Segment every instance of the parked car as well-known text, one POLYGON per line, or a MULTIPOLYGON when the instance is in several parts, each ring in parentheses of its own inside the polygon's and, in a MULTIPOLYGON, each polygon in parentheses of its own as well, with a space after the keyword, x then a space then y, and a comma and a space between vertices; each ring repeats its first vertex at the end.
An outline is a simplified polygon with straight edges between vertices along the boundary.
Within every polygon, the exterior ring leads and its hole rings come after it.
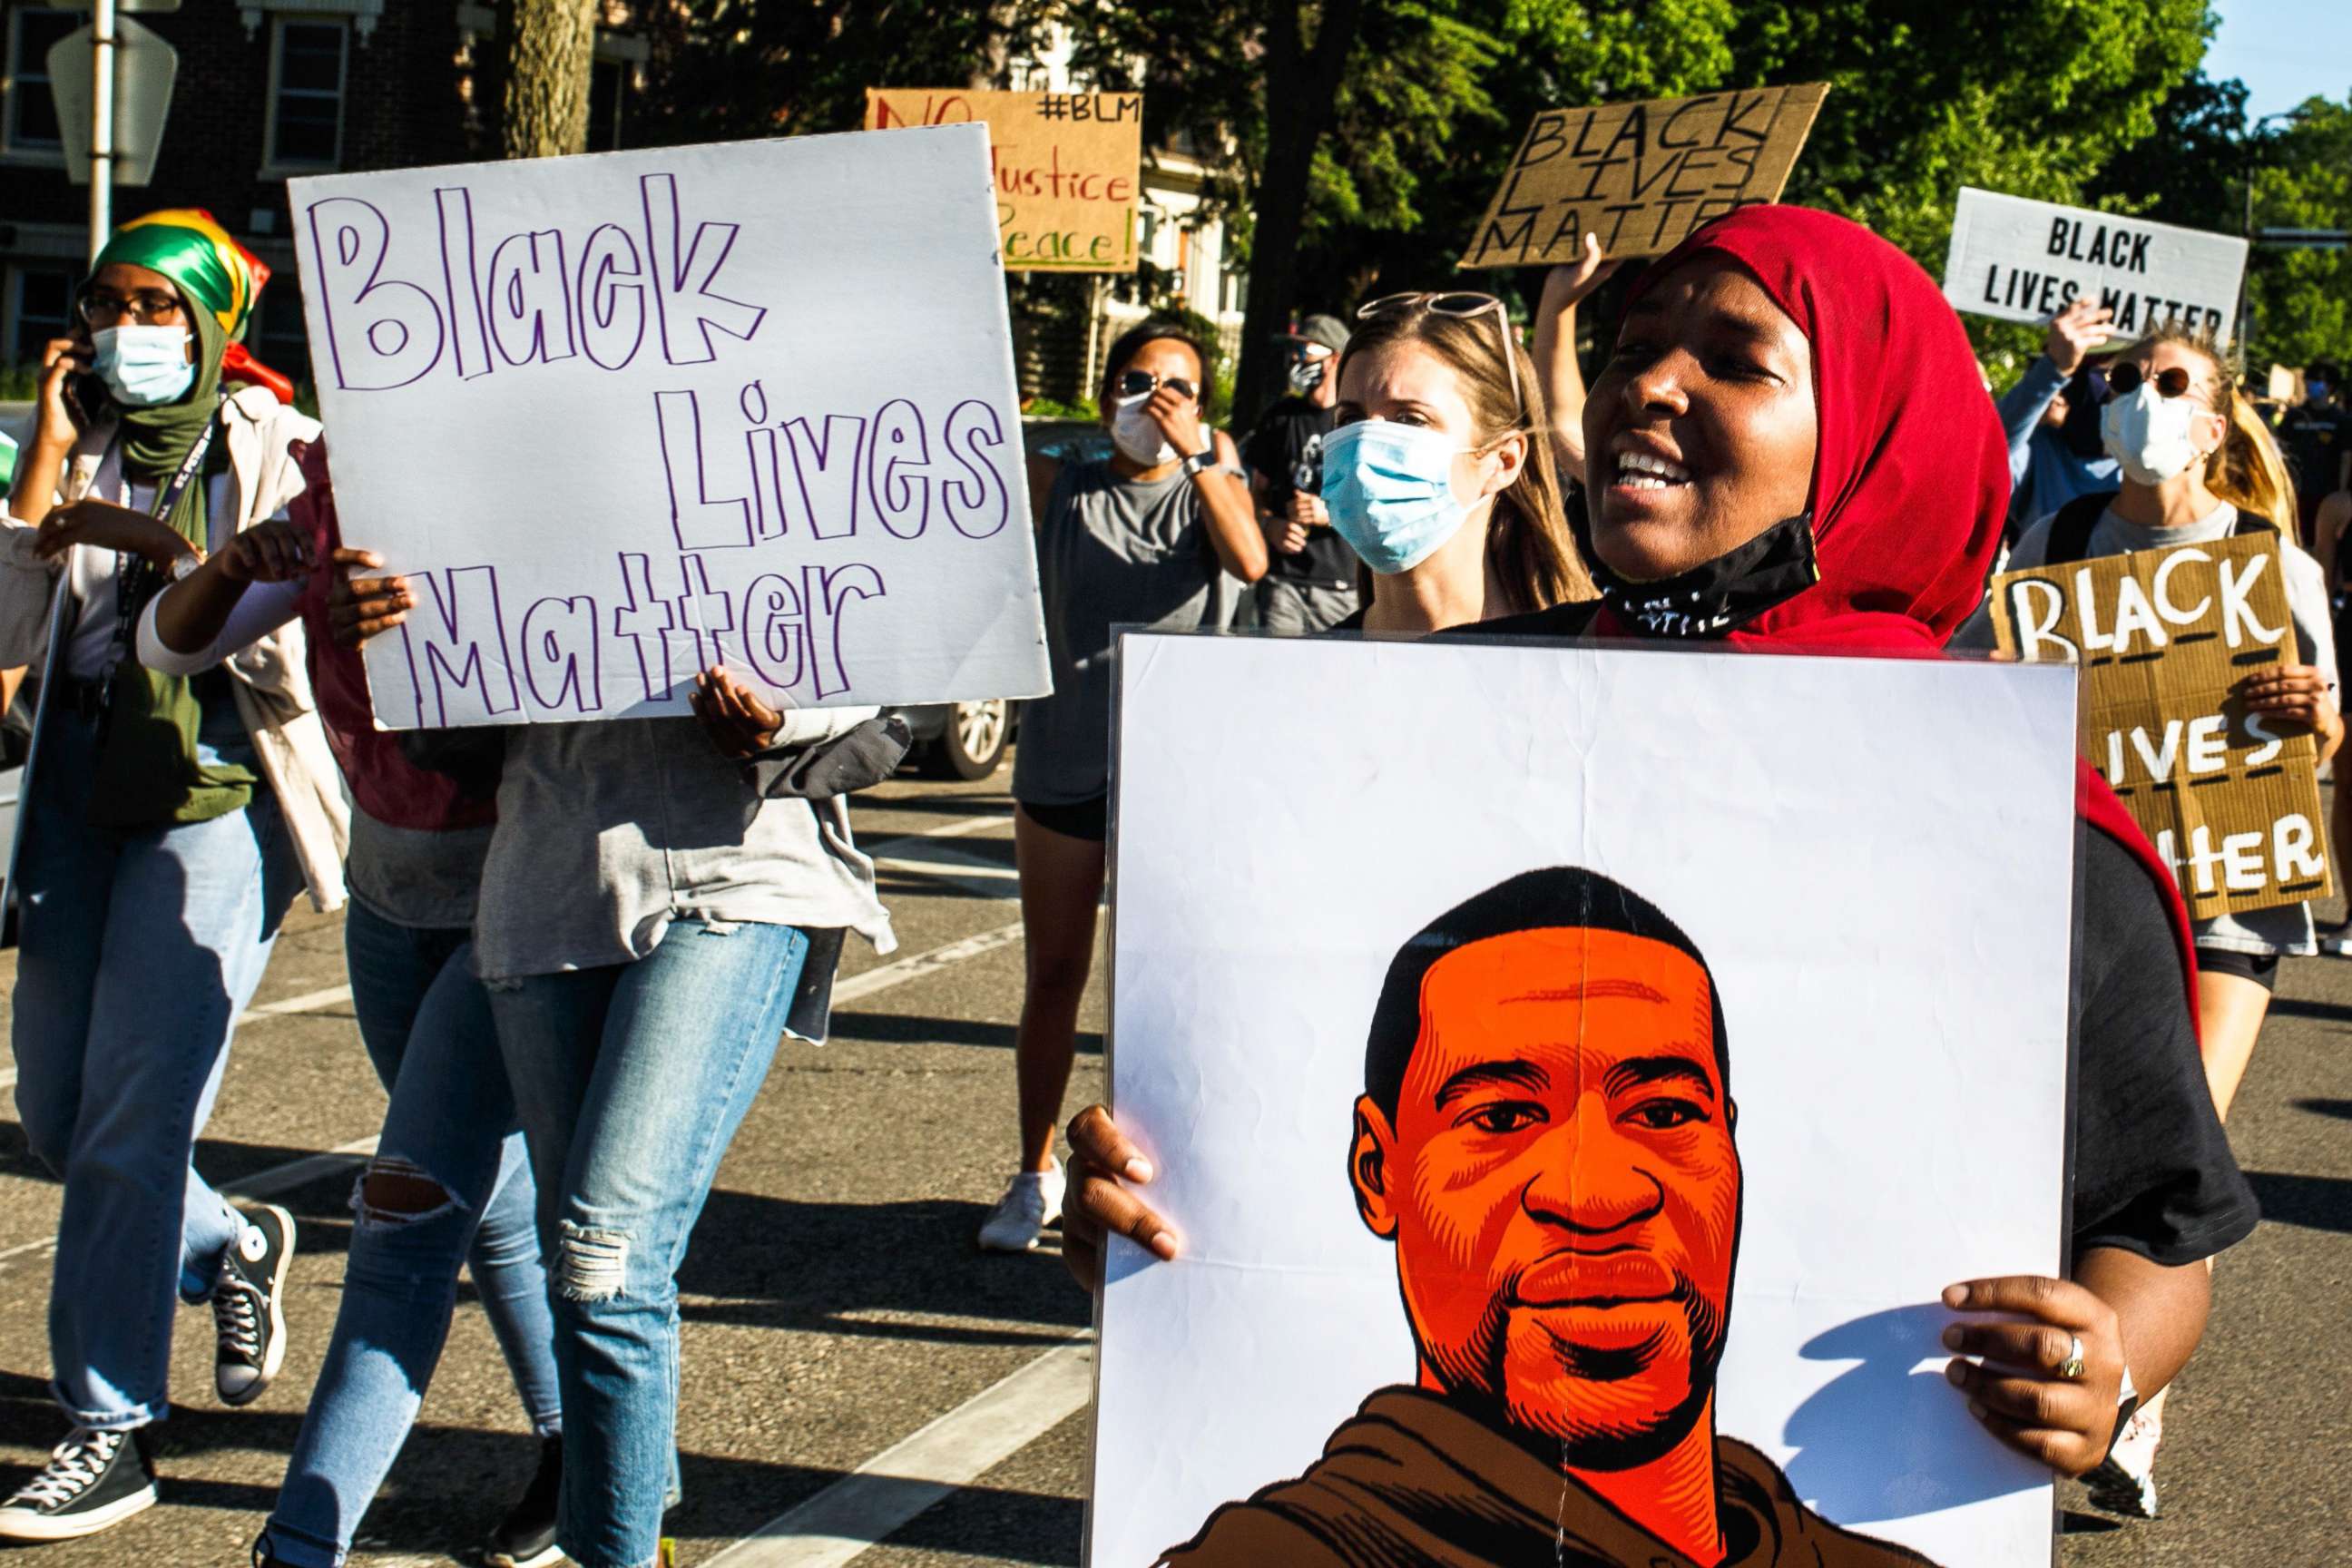
POLYGON ((908 758, 928 776, 969 781, 989 778, 1002 765, 1017 727, 1017 705, 1003 699, 956 703, 903 706, 888 710, 906 720, 916 742, 908 758))

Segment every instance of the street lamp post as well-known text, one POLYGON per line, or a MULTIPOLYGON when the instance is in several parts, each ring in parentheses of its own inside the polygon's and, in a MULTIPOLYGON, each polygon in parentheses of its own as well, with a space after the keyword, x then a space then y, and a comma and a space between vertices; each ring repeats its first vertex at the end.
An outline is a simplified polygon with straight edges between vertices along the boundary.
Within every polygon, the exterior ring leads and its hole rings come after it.
POLYGON ((2252 329, 2251 264, 2255 235, 2253 222, 2253 187, 2256 153, 2264 128, 2275 121, 2298 122, 2308 117, 2306 109, 2298 108, 2261 116, 2250 130, 2245 142, 2243 235, 2248 243, 2249 274, 2241 285, 2241 300, 2237 339, 2238 353, 2242 360, 2247 352, 2252 329))

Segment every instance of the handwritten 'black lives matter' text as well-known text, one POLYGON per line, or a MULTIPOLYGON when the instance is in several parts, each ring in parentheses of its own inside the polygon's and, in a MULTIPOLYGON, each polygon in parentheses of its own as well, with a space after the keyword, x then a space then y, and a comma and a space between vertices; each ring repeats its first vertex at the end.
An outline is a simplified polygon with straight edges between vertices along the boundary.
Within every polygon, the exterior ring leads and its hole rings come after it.
POLYGON ((1544 111, 1534 118, 1463 266, 1475 267, 1528 265, 1575 257, 1589 232, 1612 255, 1640 255, 1662 252, 1698 224, 1744 205, 1772 202, 1784 183, 1790 157, 1766 157, 1791 89, 1775 89, 1709 94, 1685 100, 1544 111))
MULTIPOLYGON (((672 175, 644 176, 635 212, 578 234, 554 229, 486 235, 465 187, 438 190, 431 268, 403 276, 389 267, 401 239, 381 209, 355 196, 323 199, 308 209, 309 235, 327 339, 320 363, 344 392, 383 392, 443 378, 456 395, 465 383, 577 360, 604 372, 640 371, 625 396, 646 398, 645 460, 661 465, 668 515, 647 521, 646 549, 615 551, 605 592, 521 600, 502 591, 495 565, 452 566, 413 574, 420 605, 399 631, 424 725, 601 711, 608 666, 647 701, 671 700, 680 678, 717 663, 745 668, 795 699, 820 702, 851 689, 842 644, 845 617, 888 591, 869 545, 935 535, 980 541, 1003 531, 1013 511, 1006 466, 1012 435, 988 402, 891 398, 872 408, 785 407, 757 377, 716 390, 685 384, 644 393, 644 371, 703 367, 751 353, 769 311, 723 290, 721 278, 740 232, 730 221, 688 221, 672 175)), ((773 365, 775 344, 756 357, 773 365)))
MULTIPOLYGON (((2053 218, 2046 247, 2050 261, 2040 268, 1988 264, 1982 300, 1986 306, 2048 316, 2064 310, 2085 291, 2084 272, 2148 274, 2153 233, 2121 223, 2104 223, 2058 215, 2053 218)), ((2216 334, 2226 321, 2223 310, 2212 303, 2104 283, 2099 286, 2098 303, 2115 313, 2110 331, 2118 335, 2136 333, 2169 321, 2216 334)))

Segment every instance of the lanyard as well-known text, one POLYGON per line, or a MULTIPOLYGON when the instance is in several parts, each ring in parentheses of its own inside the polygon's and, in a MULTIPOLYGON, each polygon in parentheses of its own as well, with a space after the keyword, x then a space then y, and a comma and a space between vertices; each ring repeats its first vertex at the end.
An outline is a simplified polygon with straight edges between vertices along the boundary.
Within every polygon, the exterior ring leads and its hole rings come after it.
MULTIPOLYGON (((117 619, 100 684, 100 712, 110 707, 116 672, 133 645, 137 617, 159 584, 153 581, 160 570, 142 556, 118 552, 117 619)), ((159 489, 149 516, 158 521, 166 521, 187 487, 197 477, 219 424, 217 417, 207 423, 168 482, 159 489)))

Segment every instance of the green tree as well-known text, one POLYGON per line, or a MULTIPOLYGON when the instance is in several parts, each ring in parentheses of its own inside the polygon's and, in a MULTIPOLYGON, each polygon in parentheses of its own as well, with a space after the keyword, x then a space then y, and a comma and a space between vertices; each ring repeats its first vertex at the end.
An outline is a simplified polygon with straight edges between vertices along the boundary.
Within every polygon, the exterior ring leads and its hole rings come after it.
MULTIPOLYGON (((2298 367, 2316 360, 2352 361, 2352 251, 2257 247, 2250 280, 2252 324, 2248 344, 2249 363, 2258 368, 2273 362, 2298 367)), ((2285 127, 2262 148, 2253 177, 2253 222, 2257 229, 2267 227, 2345 230, 2352 227, 2352 95, 2342 104, 2315 97, 2305 103, 2303 119, 2285 127)))

